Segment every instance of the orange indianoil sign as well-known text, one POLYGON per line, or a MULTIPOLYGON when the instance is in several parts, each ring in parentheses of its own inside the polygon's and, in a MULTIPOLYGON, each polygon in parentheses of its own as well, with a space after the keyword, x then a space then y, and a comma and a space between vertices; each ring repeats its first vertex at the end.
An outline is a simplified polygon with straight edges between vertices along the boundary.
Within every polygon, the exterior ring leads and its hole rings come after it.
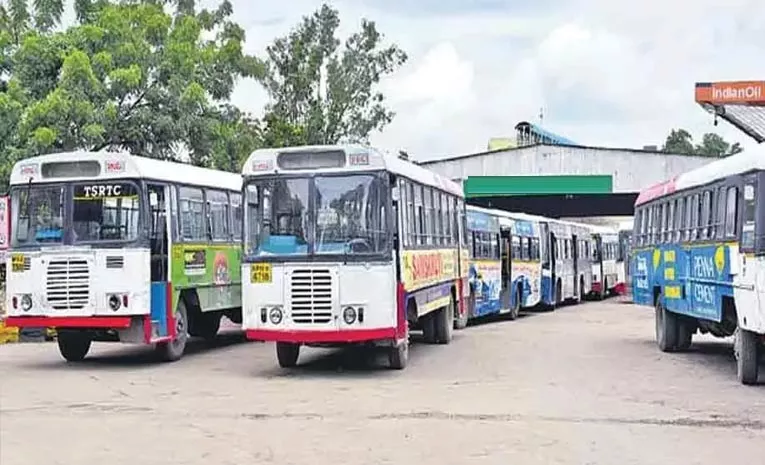
POLYGON ((765 81, 721 81, 723 82, 701 83, 696 83, 695 90, 695 101, 698 103, 706 103, 715 105, 736 104, 765 104, 765 81))

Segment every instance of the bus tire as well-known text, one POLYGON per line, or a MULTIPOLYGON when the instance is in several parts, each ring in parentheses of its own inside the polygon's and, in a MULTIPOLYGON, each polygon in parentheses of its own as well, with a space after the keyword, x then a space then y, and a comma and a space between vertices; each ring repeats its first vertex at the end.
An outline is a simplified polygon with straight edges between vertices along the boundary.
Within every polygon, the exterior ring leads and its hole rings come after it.
POLYGON ((183 356, 189 336, 188 331, 188 315, 185 304, 183 299, 179 299, 177 309, 175 313, 175 330, 176 334, 173 340, 166 342, 158 343, 156 349, 160 356, 164 361, 171 362, 179 360, 183 356))
POLYGON ((439 314, 440 310, 438 310, 427 314, 420 318, 423 335, 423 339, 425 343, 429 344, 433 344, 437 343, 437 338, 438 336, 436 327, 437 327, 436 321, 439 314))
POLYGON ((397 370, 402 370, 408 365, 409 353, 409 342, 407 338, 393 346, 388 348, 388 356, 389 368, 397 370))
POLYGON ((454 302, 454 298, 450 298, 448 305, 435 312, 434 316, 435 318, 435 330, 436 342, 439 344, 448 344, 452 341, 453 337, 454 302))
POLYGON ((59 330, 57 337, 57 342, 60 354, 68 362, 79 362, 83 361, 89 351, 92 343, 92 339, 88 333, 81 331, 63 330, 59 330))
POLYGON ((520 313, 522 293, 521 286, 520 284, 515 286, 514 295, 514 301, 511 306, 508 318, 511 320, 517 319, 520 313))
POLYGON ((688 318, 679 318, 677 326, 678 327, 677 350, 681 351, 685 351, 689 349, 692 345, 693 335, 696 329, 694 321, 688 318))
POLYGON ((202 338, 209 342, 214 341, 220 328, 222 314, 219 312, 200 312, 195 315, 197 320, 195 326, 196 333, 194 335, 202 338))
POLYGON ((285 368, 291 368, 296 367, 300 351, 300 346, 299 344, 283 342, 276 342, 276 348, 277 360, 280 367, 285 368))
POLYGON ((739 328, 737 328, 734 343, 734 351, 737 363, 737 377, 740 383, 747 385, 752 385, 757 384, 760 358, 760 349, 759 334, 739 328))
POLYGON ((659 294, 656 299, 655 306, 655 323, 656 341, 659 348, 662 352, 671 352, 677 349, 678 341, 678 318, 676 314, 666 310, 663 304, 663 294, 659 294))

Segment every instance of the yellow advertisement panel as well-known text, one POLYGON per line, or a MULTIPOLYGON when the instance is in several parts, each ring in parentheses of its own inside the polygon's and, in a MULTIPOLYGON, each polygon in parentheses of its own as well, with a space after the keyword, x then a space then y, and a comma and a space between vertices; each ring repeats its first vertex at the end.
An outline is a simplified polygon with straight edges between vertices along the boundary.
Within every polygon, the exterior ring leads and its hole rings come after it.
POLYGON ((402 268, 403 282, 404 286, 407 291, 417 289, 448 280, 455 280, 458 276, 458 253, 456 249, 435 249, 433 250, 411 250, 403 251, 401 256, 402 260, 402 268))

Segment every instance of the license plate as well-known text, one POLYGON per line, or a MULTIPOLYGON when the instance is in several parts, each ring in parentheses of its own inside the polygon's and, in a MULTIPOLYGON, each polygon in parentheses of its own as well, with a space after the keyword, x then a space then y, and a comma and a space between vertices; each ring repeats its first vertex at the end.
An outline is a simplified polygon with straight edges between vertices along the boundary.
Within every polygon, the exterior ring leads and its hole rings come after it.
POLYGON ((272 283, 272 267, 270 263, 254 263, 251 268, 251 283, 272 283))
POLYGON ((24 271, 24 254, 13 254, 11 258, 11 266, 12 272, 20 272, 24 271))

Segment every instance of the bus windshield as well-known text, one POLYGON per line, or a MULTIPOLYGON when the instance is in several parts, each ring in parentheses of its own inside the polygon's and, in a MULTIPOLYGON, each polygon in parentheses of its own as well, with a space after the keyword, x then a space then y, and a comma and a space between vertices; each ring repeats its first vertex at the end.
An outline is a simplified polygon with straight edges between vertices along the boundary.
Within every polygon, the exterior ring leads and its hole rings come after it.
POLYGON ((379 254, 386 253, 390 247, 387 208, 389 191, 384 175, 378 174, 333 175, 277 179, 273 178, 253 181, 247 187, 248 216, 247 251, 250 256, 285 256, 379 254))
POLYGON ((14 188, 12 192, 12 208, 14 231, 13 246, 56 244, 67 242, 79 243, 102 242, 120 242, 136 240, 139 236, 140 198, 138 185, 131 181, 101 182, 60 185, 33 185, 14 188), (65 211, 71 211, 71 217, 67 218, 65 211), (65 239, 69 231, 71 239, 65 239))

